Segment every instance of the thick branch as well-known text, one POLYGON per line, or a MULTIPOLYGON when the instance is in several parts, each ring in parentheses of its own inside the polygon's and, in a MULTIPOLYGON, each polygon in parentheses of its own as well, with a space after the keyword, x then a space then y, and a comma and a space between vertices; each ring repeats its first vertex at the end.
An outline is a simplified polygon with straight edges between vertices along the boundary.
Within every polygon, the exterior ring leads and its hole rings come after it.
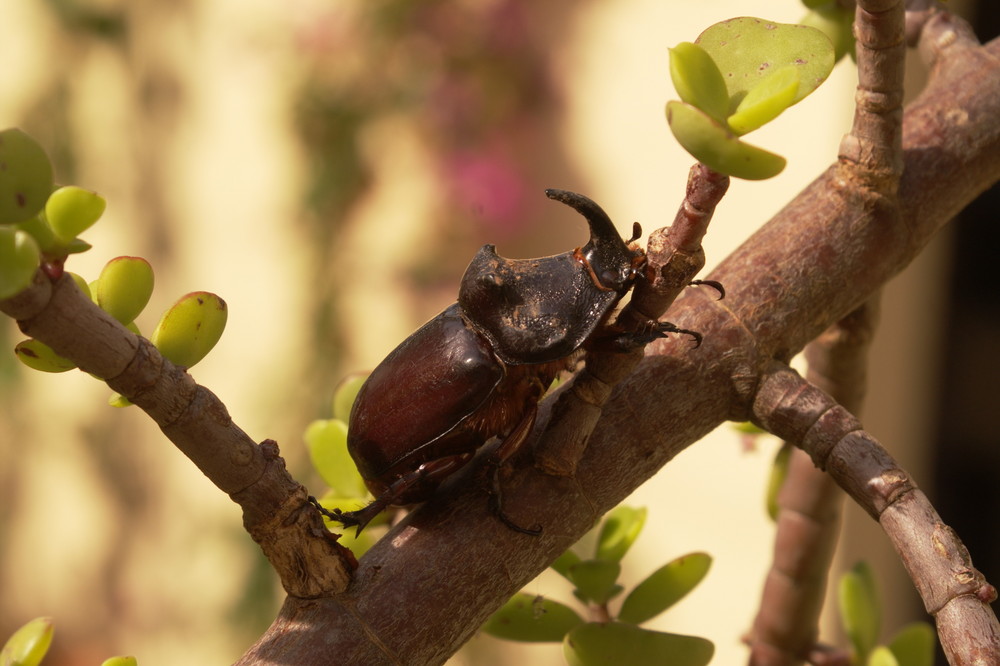
MULTIPOLYGON (((353 585, 337 600, 310 601, 288 600, 276 622, 240 663, 293 663, 306 661, 314 649, 332 650, 344 663, 440 663, 456 650, 499 605, 542 570, 605 513, 682 450, 728 418, 745 420, 762 373, 774 357, 787 359, 834 322, 855 309, 918 253, 937 229, 1000 176, 1000 62, 1000 41, 980 50, 962 39, 940 39, 955 26, 947 18, 929 21, 925 30, 942 48, 929 89, 904 115, 904 170, 899 192, 903 220, 885 223, 878 201, 852 196, 832 166, 710 276, 727 286, 727 298, 720 302, 700 290, 688 290, 669 312, 672 321, 706 335, 703 345, 693 352, 685 341, 654 343, 638 369, 612 392, 573 478, 551 477, 534 469, 530 460, 515 460, 510 479, 505 480, 505 508, 520 524, 543 524, 543 536, 532 538, 506 529, 487 512, 486 484, 468 478, 479 471, 475 465, 391 531, 362 560, 353 585)), ((543 403, 539 426, 543 427, 552 406, 543 403)))
POLYGON ((211 481, 244 508, 244 524, 274 566, 289 594, 305 597, 326 596, 346 588, 353 557, 333 539, 316 513, 306 502, 307 491, 288 474, 273 440, 257 445, 231 419, 223 403, 207 389, 196 384, 189 374, 165 360, 147 340, 134 335, 82 294, 67 274, 53 282, 39 269, 33 285, 15 297, 0 303, 0 310, 17 320, 22 332, 49 345, 62 356, 75 362, 82 370, 107 380, 108 385, 144 410, 158 424, 166 436, 208 476, 211 481))

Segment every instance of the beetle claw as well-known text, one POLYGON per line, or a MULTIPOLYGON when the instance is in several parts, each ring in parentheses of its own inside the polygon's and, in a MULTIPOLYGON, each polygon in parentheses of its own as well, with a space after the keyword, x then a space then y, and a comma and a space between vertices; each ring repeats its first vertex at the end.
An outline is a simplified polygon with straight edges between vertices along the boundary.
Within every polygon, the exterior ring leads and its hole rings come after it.
POLYGON ((491 509, 503 524, 513 530, 531 536, 540 536, 542 532, 542 526, 537 523, 530 528, 526 528, 513 521, 503 510, 500 498, 499 487, 497 486, 490 494, 490 505, 491 509))
POLYGON ((372 508, 375 502, 359 510, 355 511, 345 512, 338 508, 331 510, 324 508, 314 496, 310 495, 307 499, 322 515, 332 521, 340 523, 346 528, 354 526, 357 526, 356 536, 360 535, 363 529, 377 513, 381 511, 381 507, 376 511, 372 512, 372 508))
POLYGON ((709 286, 716 290, 719 294, 718 300, 722 300, 725 296, 725 290, 721 282, 713 280, 694 280, 687 286, 695 286, 704 285, 709 286))
POLYGON ((500 464, 495 462, 492 466, 491 484, 489 491, 489 504, 492 511, 504 525, 513 530, 531 536, 540 536, 542 532, 542 526, 536 523, 532 528, 526 528, 513 521, 504 511, 502 507, 502 494, 500 484, 500 464))
POLYGON ((670 322, 651 322, 652 328, 650 335, 659 338, 666 338, 668 333, 685 334, 691 336, 695 343, 693 348, 699 348, 702 342, 703 337, 699 332, 681 328, 670 322))

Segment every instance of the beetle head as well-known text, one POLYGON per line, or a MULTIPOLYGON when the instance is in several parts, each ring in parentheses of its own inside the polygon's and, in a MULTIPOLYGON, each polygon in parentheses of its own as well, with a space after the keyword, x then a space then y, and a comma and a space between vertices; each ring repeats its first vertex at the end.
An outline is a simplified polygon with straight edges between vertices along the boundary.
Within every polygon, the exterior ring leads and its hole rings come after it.
POLYGON ((590 241, 580 249, 579 253, 588 265, 597 286, 604 290, 622 293, 628 290, 644 265, 644 252, 631 243, 642 233, 637 222, 633 227, 633 237, 627 242, 622 239, 609 217, 602 208, 589 198, 579 194, 563 190, 546 189, 546 196, 571 206, 587 219, 591 234, 590 241))

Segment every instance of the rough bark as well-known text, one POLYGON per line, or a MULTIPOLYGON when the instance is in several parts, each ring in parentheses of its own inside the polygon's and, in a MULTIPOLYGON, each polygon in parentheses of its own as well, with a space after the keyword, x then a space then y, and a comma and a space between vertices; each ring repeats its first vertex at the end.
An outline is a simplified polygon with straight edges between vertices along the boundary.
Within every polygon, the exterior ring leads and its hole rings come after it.
MULTIPOLYGON (((764 371, 774 359, 786 360, 833 323, 854 310, 915 257, 934 233, 979 193, 1000 179, 1000 40, 980 49, 968 40, 968 28, 941 14, 924 26, 935 61, 930 84, 903 117, 903 173, 899 188, 901 216, 887 210, 883 200, 858 194, 834 164, 709 276, 727 285, 728 297, 719 303, 702 291, 688 290, 669 312, 672 322, 704 333, 705 343, 694 352, 686 342, 654 342, 635 372, 612 392, 573 477, 553 477, 536 470, 528 459, 517 460, 505 485, 505 507, 515 521, 545 526, 541 538, 530 537, 509 531, 488 515, 485 484, 468 478, 480 473, 476 465, 396 527, 363 558, 352 585, 339 598, 311 601, 289 599, 273 625, 240 663, 251 664, 304 662, 318 648, 342 663, 440 663, 456 650, 499 605, 543 569, 606 512, 681 451, 726 419, 746 420, 764 371)), ((544 403, 536 433, 543 431, 551 405, 544 403)), ((953 604, 966 604, 962 595, 953 604)))

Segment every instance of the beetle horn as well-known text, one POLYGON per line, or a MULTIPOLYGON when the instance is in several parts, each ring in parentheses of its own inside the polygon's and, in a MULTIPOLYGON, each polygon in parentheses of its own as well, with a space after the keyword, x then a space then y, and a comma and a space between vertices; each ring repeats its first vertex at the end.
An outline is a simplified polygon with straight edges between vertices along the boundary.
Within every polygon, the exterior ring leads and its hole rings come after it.
MULTIPOLYGON (((623 240, 609 217, 602 208, 585 196, 564 190, 546 189, 546 196, 571 206, 585 217, 589 223, 591 234, 590 241, 580 249, 590 274, 598 289, 605 291, 615 291, 623 294, 630 286, 635 277, 637 258, 642 256, 642 251, 630 248, 629 243, 623 240)), ((639 232, 635 225, 632 231, 639 232)))
POLYGON ((594 201, 583 195, 569 191, 557 189, 546 189, 545 193, 548 198, 561 202, 572 207, 587 219, 591 232, 591 243, 596 244, 627 247, 607 213, 594 201))

